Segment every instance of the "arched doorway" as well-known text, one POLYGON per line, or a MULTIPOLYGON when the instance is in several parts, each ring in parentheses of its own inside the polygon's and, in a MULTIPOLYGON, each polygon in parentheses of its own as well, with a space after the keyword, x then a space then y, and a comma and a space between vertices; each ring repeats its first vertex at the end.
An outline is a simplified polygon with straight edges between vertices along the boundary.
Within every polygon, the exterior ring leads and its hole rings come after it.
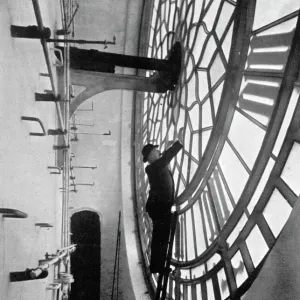
POLYGON ((101 255, 100 239, 101 235, 100 230, 100 221, 98 213, 85 210, 75 213, 71 218, 71 222, 72 242, 77 245, 76 251, 71 255, 71 273, 73 274, 75 281, 72 285, 71 294, 71 300, 79 300, 86 299, 95 300, 100 298, 100 277, 101 255))

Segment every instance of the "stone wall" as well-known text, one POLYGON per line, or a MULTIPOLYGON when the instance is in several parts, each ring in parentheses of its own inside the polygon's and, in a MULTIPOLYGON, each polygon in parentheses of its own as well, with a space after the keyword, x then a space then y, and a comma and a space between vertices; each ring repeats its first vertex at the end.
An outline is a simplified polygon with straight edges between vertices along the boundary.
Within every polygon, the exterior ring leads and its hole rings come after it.
MULTIPOLYGON (((95 124, 93 128, 79 127, 78 132, 104 133, 110 131, 111 135, 107 136, 95 135, 78 135, 79 141, 72 144, 72 151, 76 156, 73 160, 73 165, 97 166, 96 170, 86 169, 74 169, 77 183, 83 182, 90 183, 94 182, 95 186, 77 186, 78 192, 71 194, 71 200, 72 212, 89 209, 99 212, 101 225, 101 300, 110 299, 112 286, 117 235, 118 215, 120 210, 122 215, 121 251, 120 256, 120 278, 119 299, 142 299, 146 297, 142 274, 139 263, 135 232, 135 223, 133 210, 131 168, 131 152, 132 148, 131 135, 131 124, 134 93, 118 90, 104 92, 92 97, 78 109, 86 109, 94 107, 94 111, 75 111, 77 123, 95 124)), ((142 3, 133 0, 123 1, 100 1, 96 0, 84 1, 79 1, 80 8, 75 20, 75 37, 79 39, 104 40, 112 40, 112 36, 116 36, 116 45, 105 48, 97 45, 90 47, 98 50, 131 55, 137 55, 138 40, 142 3)), ((115 73, 134 74, 135 70, 117 68, 115 73)), ((90 49, 89 45, 79 45, 85 49, 90 49)))

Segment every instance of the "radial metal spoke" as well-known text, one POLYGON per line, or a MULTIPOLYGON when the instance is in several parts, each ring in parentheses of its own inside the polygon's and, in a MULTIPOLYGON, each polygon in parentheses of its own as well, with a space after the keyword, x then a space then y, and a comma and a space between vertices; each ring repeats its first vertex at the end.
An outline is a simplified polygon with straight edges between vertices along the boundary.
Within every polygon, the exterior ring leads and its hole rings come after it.
POLYGON ((246 170, 248 174, 251 174, 251 170, 250 169, 247 165, 245 161, 242 157, 241 155, 230 140, 228 137, 227 139, 226 139, 229 145, 242 165, 243 165, 244 169, 246 170))
POLYGON ((295 203, 298 201, 298 197, 297 196, 292 190, 285 182, 282 178, 278 178, 275 185, 276 187, 284 197, 291 206, 292 207, 294 207, 295 203))
POLYGON ((243 74, 245 75, 243 76, 254 77, 261 77, 265 79, 269 78, 271 79, 275 78, 278 79, 282 79, 284 77, 284 73, 282 72, 275 72, 262 71, 248 70, 244 70, 243 74))
POLYGON ((273 247, 276 241, 275 237, 263 215, 261 215, 258 217, 257 224, 270 250, 273 247))
POLYGON ((298 10, 294 12, 281 18, 262 27, 257 29, 252 32, 252 35, 256 35, 274 27, 280 24, 298 16, 299 12, 299 10, 298 10))
POLYGON ((236 107, 235 109, 246 118, 257 126, 265 131, 267 130, 267 126, 264 125, 258 121, 250 115, 248 114, 243 110, 237 106, 236 107))
POLYGON ((247 270, 247 273, 250 274, 254 271, 255 268, 247 246, 245 242, 242 242, 239 246, 241 254, 242 254, 243 259, 245 266, 247 270))

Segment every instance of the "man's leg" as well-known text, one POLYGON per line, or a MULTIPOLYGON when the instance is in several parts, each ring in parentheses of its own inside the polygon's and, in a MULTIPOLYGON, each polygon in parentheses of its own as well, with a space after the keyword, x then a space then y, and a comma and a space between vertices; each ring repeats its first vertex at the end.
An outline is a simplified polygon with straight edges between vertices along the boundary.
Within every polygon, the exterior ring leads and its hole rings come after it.
POLYGON ((168 245, 170 230, 170 217, 168 216, 165 220, 161 221, 154 221, 153 224, 153 229, 151 247, 151 252, 150 269, 151 273, 160 273, 164 271, 165 264, 168 245))

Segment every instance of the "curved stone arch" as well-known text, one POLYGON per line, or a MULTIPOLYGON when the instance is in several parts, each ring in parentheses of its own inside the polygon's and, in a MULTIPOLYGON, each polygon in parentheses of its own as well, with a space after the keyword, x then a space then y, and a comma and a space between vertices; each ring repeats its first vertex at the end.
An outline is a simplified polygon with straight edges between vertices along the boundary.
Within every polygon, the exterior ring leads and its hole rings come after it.
POLYGON ((77 70, 71 69, 72 84, 75 85, 85 86, 87 88, 79 94, 70 104, 70 109, 69 118, 73 115, 77 108, 90 98, 95 95, 103 92, 109 90, 123 89, 128 90, 140 91, 144 92, 163 93, 167 91, 170 87, 167 80, 161 76, 163 74, 156 73, 150 77, 137 76, 111 73, 106 73, 87 71, 77 70))
POLYGON ((100 225, 101 228, 102 220, 102 214, 98 210, 88 207, 77 207, 79 208, 71 209, 70 212, 70 219, 74 214, 84 211, 88 211, 96 213, 99 217, 100 225))

